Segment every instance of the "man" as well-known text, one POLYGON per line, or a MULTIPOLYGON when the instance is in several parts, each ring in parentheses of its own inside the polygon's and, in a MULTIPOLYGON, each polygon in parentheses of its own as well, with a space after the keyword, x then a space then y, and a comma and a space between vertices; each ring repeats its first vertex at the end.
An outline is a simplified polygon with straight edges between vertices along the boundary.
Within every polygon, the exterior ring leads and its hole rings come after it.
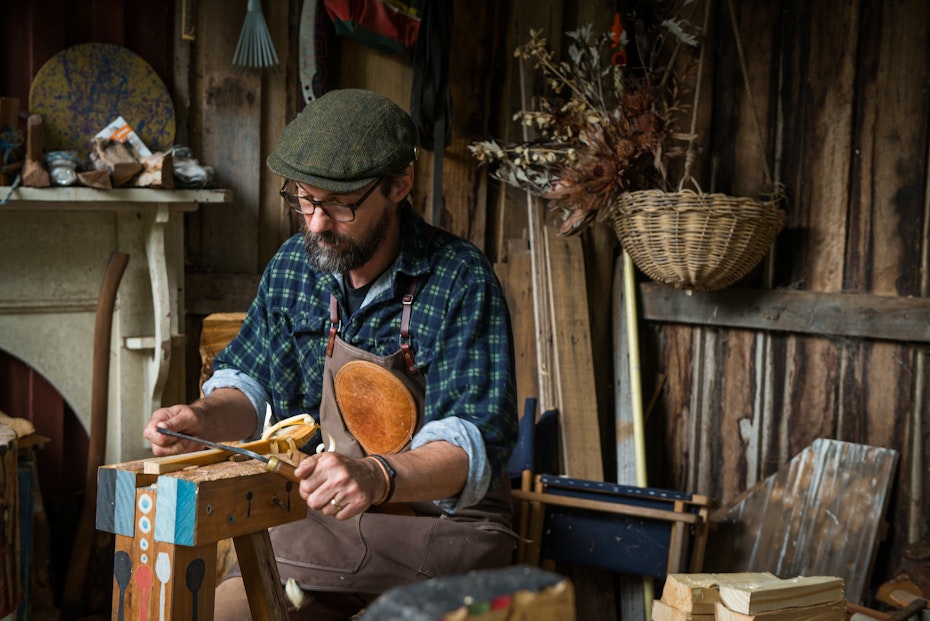
MULTIPOLYGON (((470 243, 428 225, 414 212, 407 198, 414 183, 415 130, 409 116, 387 98, 364 90, 335 90, 309 104, 285 129, 267 164, 285 180, 281 196, 302 215, 302 233, 287 241, 268 265, 239 336, 214 359, 214 372, 198 402, 156 410, 144 432, 159 457, 199 449, 198 445, 156 432, 163 427, 212 440, 238 440, 259 435, 268 403, 276 420, 311 412, 324 428, 322 453, 309 445, 296 471, 308 518, 273 529, 271 534, 282 580, 295 579, 307 603, 291 619, 346 619, 388 588, 432 577, 509 564, 514 542, 505 469, 517 432, 511 327, 501 289, 485 257, 470 243), (372 399, 356 382, 370 380, 387 388, 372 399)), ((241 578, 233 577, 217 587, 216 619, 249 619, 241 578)))

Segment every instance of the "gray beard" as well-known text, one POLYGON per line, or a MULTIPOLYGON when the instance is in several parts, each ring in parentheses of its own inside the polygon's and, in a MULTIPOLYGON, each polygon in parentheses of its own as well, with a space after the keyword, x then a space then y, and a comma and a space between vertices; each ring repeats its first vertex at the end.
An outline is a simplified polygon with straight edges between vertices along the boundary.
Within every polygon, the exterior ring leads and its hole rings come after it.
POLYGON ((330 231, 319 234, 315 234, 307 230, 305 221, 301 219, 301 227, 304 237, 304 244, 310 262, 317 270, 334 273, 343 274, 360 267, 367 263, 384 242, 390 225, 391 210, 384 210, 382 217, 366 236, 360 240, 356 240, 348 236, 338 235, 330 231), (321 242, 332 244, 340 243, 345 249, 339 249, 330 245, 322 246, 321 242))

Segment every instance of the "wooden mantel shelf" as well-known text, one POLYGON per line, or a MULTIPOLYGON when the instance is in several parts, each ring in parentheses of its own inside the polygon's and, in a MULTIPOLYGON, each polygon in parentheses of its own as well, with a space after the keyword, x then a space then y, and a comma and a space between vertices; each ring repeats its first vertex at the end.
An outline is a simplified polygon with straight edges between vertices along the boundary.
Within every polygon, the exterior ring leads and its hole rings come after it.
POLYGON ((18 187, 11 192, 9 186, 0 186, 0 198, 9 196, 7 204, 2 207, 9 209, 28 205, 28 209, 67 209, 72 210, 91 209, 98 210, 111 208, 116 210, 120 204, 131 203, 169 203, 186 204, 227 203, 232 202, 232 191, 225 189, 165 189, 143 188, 118 188, 106 190, 77 186, 41 188, 18 187))

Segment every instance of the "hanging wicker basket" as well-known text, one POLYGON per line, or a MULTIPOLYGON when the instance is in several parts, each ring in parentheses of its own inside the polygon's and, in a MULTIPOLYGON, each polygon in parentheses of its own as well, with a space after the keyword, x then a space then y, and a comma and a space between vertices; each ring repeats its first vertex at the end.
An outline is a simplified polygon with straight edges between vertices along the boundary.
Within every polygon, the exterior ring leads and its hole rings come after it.
POLYGON ((778 198, 768 201, 717 194, 708 194, 687 190, 667 192, 656 189, 624 193, 607 212, 607 218, 624 248, 636 266, 653 280, 675 288, 705 291, 722 289, 741 279, 763 259, 786 220, 786 214, 780 207, 778 198))

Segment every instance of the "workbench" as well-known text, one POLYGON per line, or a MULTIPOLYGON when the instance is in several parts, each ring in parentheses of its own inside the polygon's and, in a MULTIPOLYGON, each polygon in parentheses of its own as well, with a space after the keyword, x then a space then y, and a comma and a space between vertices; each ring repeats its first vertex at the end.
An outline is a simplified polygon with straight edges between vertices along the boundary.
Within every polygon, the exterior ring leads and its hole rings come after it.
POLYGON ((145 473, 147 459, 102 467, 98 470, 96 529, 115 534, 113 608, 113 619, 212 620, 213 616, 218 541, 233 538, 254 620, 287 620, 286 604, 267 529, 305 517, 307 509, 296 484, 264 469, 264 464, 255 460, 219 462, 161 474, 145 473))

